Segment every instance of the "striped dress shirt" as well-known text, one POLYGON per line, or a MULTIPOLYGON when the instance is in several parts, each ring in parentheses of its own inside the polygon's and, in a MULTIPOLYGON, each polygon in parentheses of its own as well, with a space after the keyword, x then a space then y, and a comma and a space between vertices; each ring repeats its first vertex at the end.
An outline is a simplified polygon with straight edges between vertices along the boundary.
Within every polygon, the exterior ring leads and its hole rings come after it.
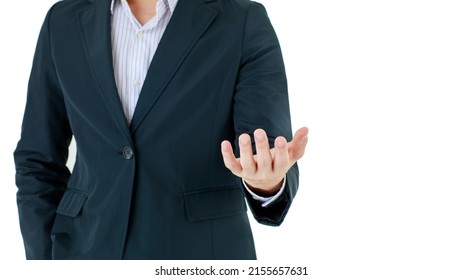
POLYGON ((127 0, 112 0, 111 6, 112 18, 112 51, 115 80, 122 106, 128 123, 130 123, 150 64, 158 45, 175 8, 178 0, 157 0, 156 16, 143 25, 140 24, 131 11, 130 7, 127 0))

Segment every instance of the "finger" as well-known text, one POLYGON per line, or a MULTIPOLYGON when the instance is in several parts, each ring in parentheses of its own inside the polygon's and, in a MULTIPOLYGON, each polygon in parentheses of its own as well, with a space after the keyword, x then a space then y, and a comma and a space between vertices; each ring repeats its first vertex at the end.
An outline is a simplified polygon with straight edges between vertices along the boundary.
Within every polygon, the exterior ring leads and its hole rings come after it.
POLYGON ((308 142, 308 128, 306 127, 301 127, 295 134, 293 140, 289 143, 288 144, 289 148, 289 152, 290 162, 294 162, 300 159, 304 154, 306 146, 308 142))
POLYGON ((247 174, 254 174, 256 170, 256 163, 254 159, 252 148, 251 139, 249 135, 247 134, 242 134, 239 138, 240 160, 240 165, 241 163, 243 173, 247 174))
POLYGON ((262 129, 257 129, 254 133, 255 144, 256 146, 257 171, 263 170, 270 171, 271 171, 272 167, 272 156, 271 156, 269 144, 267 136, 264 130, 262 129))
POLYGON ((275 139, 274 156, 273 169, 275 173, 278 173, 285 174, 290 167, 290 162, 289 155, 288 146, 287 142, 285 138, 281 136, 280 136, 275 139))
POLYGON ((232 144, 228 141, 223 141, 221 144, 221 150, 225 166, 234 174, 238 176, 241 174, 242 170, 241 164, 240 164, 239 160, 235 158, 233 151, 232 144))
POLYGON ((303 127, 299 129, 298 129, 294 135, 293 141, 302 141, 306 139, 307 139, 309 130, 308 129, 307 127, 303 127))

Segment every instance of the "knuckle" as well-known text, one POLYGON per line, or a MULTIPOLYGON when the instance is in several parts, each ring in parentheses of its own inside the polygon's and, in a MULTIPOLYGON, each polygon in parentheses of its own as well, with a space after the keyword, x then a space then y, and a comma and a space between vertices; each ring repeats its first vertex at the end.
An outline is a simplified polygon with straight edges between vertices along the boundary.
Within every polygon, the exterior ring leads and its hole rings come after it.
POLYGON ((278 160, 274 163, 275 168, 279 168, 278 169, 287 167, 287 166, 289 162, 289 160, 287 158, 283 158, 278 160))
POLYGON ((247 163, 242 163, 242 165, 244 172, 253 172, 255 170, 255 166, 253 164, 247 163))
POLYGON ((224 165, 229 169, 232 169, 233 167, 233 165, 228 161, 224 161, 224 165))
POLYGON ((259 166, 267 166, 271 165, 272 159, 267 156, 261 156, 257 158, 257 162, 259 166))

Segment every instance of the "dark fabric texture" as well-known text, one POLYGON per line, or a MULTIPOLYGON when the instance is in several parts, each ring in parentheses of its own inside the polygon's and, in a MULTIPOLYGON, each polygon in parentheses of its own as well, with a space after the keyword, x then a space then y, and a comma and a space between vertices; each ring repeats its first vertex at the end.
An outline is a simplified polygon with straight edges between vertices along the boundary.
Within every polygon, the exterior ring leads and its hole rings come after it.
POLYGON ((255 259, 256 255, 247 213, 248 204, 256 220, 264 224, 276 226, 281 224, 298 189, 298 173, 296 164, 288 173, 285 192, 276 202, 265 209, 246 194, 241 182, 224 166, 220 150, 221 140, 235 141, 241 133, 251 133, 257 128, 265 129, 272 143, 279 134, 290 140, 292 135, 285 72, 279 43, 263 6, 246 0, 180 0, 151 63, 131 124, 127 125, 114 80, 111 49, 110 0, 65 0, 54 5, 47 15, 39 37, 31 72, 21 137, 14 154, 16 166, 17 198, 21 228, 27 259, 255 259), (77 145, 77 156, 72 174, 67 168, 68 146, 73 136, 77 145))

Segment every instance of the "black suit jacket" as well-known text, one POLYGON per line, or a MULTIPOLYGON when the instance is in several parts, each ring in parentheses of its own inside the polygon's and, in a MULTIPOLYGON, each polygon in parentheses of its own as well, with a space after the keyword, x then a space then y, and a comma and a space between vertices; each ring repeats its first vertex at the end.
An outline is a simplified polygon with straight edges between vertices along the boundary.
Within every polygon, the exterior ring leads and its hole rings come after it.
MULTIPOLYGON (((131 124, 127 124, 115 86, 111 51, 110 0, 67 0, 58 3, 48 12, 39 37, 30 78, 21 138, 15 152, 18 209, 27 258, 32 259, 252 259, 256 258, 253 240, 246 211, 245 193, 241 181, 224 166, 220 151, 220 142, 225 139, 234 140, 242 133, 251 133, 257 128, 265 128, 271 142, 279 135, 292 138, 285 72, 279 44, 263 6, 246 0, 180 0, 152 61, 131 124), (77 155, 72 175, 66 167, 68 147, 73 135, 77 145, 77 155)), ((261 224, 281 225, 298 187, 297 165, 288 171, 285 191, 276 202, 265 208, 251 198, 247 199, 254 216, 261 224)))

